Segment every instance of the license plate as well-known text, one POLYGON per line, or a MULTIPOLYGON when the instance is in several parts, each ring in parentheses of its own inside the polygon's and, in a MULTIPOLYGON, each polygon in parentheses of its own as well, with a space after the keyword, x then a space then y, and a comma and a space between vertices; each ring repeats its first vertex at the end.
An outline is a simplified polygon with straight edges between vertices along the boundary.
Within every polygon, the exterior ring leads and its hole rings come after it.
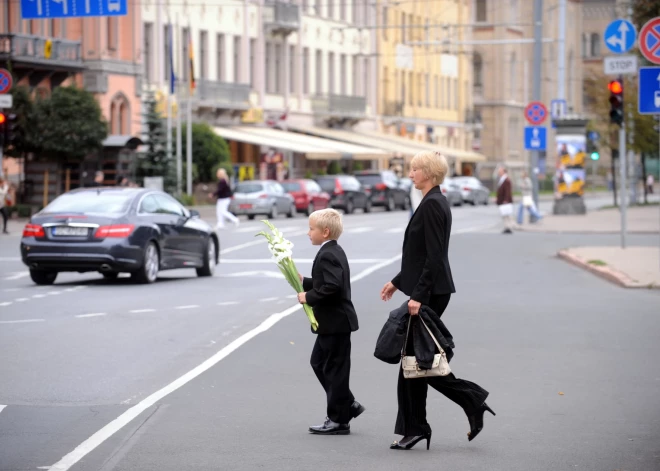
POLYGON ((58 227, 54 227, 52 231, 53 235, 58 236, 88 236, 88 229, 83 227, 78 227, 60 226, 58 227))
POLYGON ((240 204, 239 207, 241 209, 250 209, 252 208, 252 204, 240 204))

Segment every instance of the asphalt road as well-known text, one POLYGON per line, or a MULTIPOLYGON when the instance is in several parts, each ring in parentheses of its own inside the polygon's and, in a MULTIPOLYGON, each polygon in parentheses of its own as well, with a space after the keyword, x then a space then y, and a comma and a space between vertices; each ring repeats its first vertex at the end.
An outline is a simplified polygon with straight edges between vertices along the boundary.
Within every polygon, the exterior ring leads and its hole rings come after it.
MULTIPOLYGON (((458 290, 445 317, 458 345, 452 367, 458 375, 482 384, 492 393, 488 401, 499 415, 486 417, 486 429, 475 442, 467 442, 468 423, 457 407, 432 391, 429 395, 429 416, 434 432, 431 449, 402 453, 389 451, 396 410, 396 368, 373 359, 374 341, 389 311, 405 300, 400 294, 390 305, 378 300, 378 291, 396 272, 407 215, 402 212, 347 216, 341 241, 351 261, 354 297, 362 328, 354 335, 352 389, 369 410, 352 424, 351 437, 322 437, 307 435, 307 427, 324 419, 324 396, 307 362, 314 338, 288 286, 270 260, 265 244, 252 236, 261 228, 257 221, 221 233, 222 263, 213 278, 199 280, 191 270, 164 272, 156 285, 136 286, 123 278, 111 283, 94 274, 64 274, 53 287, 34 287, 17 257, 18 236, 0 238, 0 379, 0 470, 70 469, 75 470, 190 470, 424 469, 555 470, 563 469, 647 471, 660 469, 660 403, 657 399, 660 371, 657 365, 660 294, 649 291, 625 291, 552 257, 557 249, 568 245, 616 243, 617 236, 592 237, 533 234, 500 235, 495 207, 456 207, 450 257, 458 290)), ((278 219, 277 224, 292 241, 301 273, 309 272, 316 250, 305 237, 306 219, 278 219)), ((655 244, 657 238, 633 236, 631 244, 655 244)))

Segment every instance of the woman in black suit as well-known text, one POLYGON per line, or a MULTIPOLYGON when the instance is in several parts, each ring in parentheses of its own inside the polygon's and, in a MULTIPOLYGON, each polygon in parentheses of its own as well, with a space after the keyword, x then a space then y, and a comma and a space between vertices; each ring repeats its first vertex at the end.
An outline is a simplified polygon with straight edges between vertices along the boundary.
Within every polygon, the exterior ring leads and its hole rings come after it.
MULTIPOLYGON (((448 165, 444 156, 436 152, 420 152, 412 159, 410 176, 415 187, 423 192, 423 199, 409 222, 404 239, 401 272, 390 282, 386 283, 381 292, 381 298, 387 302, 398 289, 410 297, 407 308, 412 316, 417 316, 422 304, 430 307, 438 316, 442 316, 455 289, 448 259, 448 250, 452 220, 450 206, 439 188, 448 171, 448 165)), ((453 374, 426 378, 405 379, 400 368, 397 391, 398 401, 398 413, 394 432, 404 437, 390 445, 392 449, 410 449, 421 440, 427 440, 427 450, 430 444, 431 429, 426 419, 426 398, 429 385, 463 408, 468 417, 470 428, 468 439, 473 440, 482 429, 484 412, 488 411, 495 415, 485 402, 488 392, 475 383, 457 378, 453 374)), ((413 354, 412 328, 408 340, 408 354, 413 354)), ((413 329, 418 318, 412 317, 413 329)))

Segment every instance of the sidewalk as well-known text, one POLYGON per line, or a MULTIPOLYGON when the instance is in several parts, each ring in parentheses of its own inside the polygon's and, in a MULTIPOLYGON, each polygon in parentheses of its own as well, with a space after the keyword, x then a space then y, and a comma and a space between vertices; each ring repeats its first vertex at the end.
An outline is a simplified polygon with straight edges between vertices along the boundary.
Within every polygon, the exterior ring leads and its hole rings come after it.
MULTIPOLYGON (((538 224, 524 224, 517 229, 528 232, 571 233, 619 233, 621 229, 621 215, 617 208, 591 211, 584 215, 556 215, 548 214, 538 224)), ((658 233, 660 229, 660 207, 652 206, 629 207, 627 211, 627 233, 658 233)))
POLYGON ((573 264, 589 271, 603 278, 627 288, 651 288, 660 289, 660 249, 656 247, 629 247, 625 249, 618 247, 581 247, 562 250, 557 253, 559 257, 573 264))

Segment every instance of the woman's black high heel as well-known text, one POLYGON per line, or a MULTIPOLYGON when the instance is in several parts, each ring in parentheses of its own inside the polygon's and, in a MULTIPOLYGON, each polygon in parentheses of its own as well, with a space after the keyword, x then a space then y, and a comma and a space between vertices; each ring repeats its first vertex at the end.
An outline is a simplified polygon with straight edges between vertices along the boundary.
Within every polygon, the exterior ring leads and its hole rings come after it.
POLYGON ((390 449, 403 450, 409 450, 413 448, 417 443, 425 439, 427 440, 427 450, 429 450, 430 446, 431 432, 418 436, 411 437, 409 441, 404 440, 409 437, 404 437, 401 442, 395 441, 390 445, 390 449))
POLYGON ((485 413, 485 411, 489 411, 492 415, 496 415, 494 411, 484 402, 480 408, 476 411, 474 415, 468 416, 468 418, 471 430, 468 434, 468 440, 471 441, 480 433, 483 428, 484 424, 483 418, 485 413))

